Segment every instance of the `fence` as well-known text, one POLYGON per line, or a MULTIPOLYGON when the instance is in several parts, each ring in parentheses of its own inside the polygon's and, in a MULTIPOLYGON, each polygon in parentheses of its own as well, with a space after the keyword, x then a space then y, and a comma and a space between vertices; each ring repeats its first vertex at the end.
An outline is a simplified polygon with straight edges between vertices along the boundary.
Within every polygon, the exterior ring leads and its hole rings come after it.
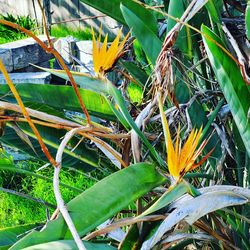
MULTIPOLYGON (((79 0, 52 0, 48 1, 50 6, 51 19, 52 23, 58 23, 62 22, 66 24, 71 27, 77 27, 81 28, 85 26, 92 26, 95 28, 99 27, 101 22, 103 25, 104 32, 109 31, 109 33, 116 33, 118 24, 117 22, 109 17, 105 16, 100 12, 84 4, 79 0), (79 19, 94 16, 98 16, 98 18, 81 21, 79 19), (68 20, 72 20, 69 22, 64 22, 68 20), (74 20, 78 19, 77 21, 74 20)), ((42 18, 41 11, 38 4, 37 0, 0 0, 0 10, 2 14, 11 13, 15 15, 29 15, 34 18, 40 23, 42 22, 42 18)), ((107 1, 113 1, 109 0, 107 1)))

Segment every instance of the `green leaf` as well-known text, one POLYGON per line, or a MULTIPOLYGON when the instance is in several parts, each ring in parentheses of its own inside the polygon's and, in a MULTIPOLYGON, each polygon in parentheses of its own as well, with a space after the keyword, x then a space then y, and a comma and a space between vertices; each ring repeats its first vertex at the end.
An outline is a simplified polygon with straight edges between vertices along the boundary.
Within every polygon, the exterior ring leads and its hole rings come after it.
POLYGON ((122 61, 122 65, 142 87, 144 86, 148 78, 148 76, 144 70, 143 70, 134 63, 132 62, 126 61, 122 61))
POLYGON ((84 3, 91 6, 96 9, 104 13, 125 25, 127 25, 122 14, 120 7, 120 5, 121 1, 123 5, 124 5, 132 11, 136 13, 143 21, 148 22, 148 25, 152 31, 157 32, 157 22, 152 13, 147 10, 141 5, 132 0, 114 0, 110 1, 96 0, 82 0, 80 1, 84 3))
POLYGON ((121 4, 121 10, 124 17, 128 25, 132 30, 132 32, 138 40, 142 46, 143 49, 149 58, 152 64, 155 64, 157 57, 161 50, 162 43, 155 33, 148 25, 151 21, 149 19, 145 21, 132 10, 126 7, 125 5, 121 4))
POLYGON ((246 35, 249 41, 250 39, 250 0, 248 0, 247 5, 245 17, 246 33, 246 35))
POLYGON ((213 22, 218 23, 220 23, 221 16, 220 15, 221 10, 223 7, 223 1, 221 0, 214 1, 212 0, 208 0, 207 5, 206 3, 206 7, 211 18, 213 22))
POLYGON ((229 106, 235 122, 237 126, 244 144, 250 157, 250 124, 248 118, 248 111, 250 107, 250 89, 245 82, 238 67, 231 57, 224 52, 214 41, 215 41, 219 44, 222 44, 221 40, 213 33, 210 29, 203 25, 202 28, 203 35, 203 39, 208 56, 220 86, 229 106))
MULTIPOLYGON (((137 126, 134 121, 130 115, 128 111, 123 97, 120 90, 117 89, 112 83, 107 80, 103 81, 102 79, 101 81, 105 87, 105 92, 99 91, 102 95, 99 97, 105 99, 105 104, 107 104, 112 113, 116 115, 116 116, 119 120, 124 126, 124 127, 128 129, 128 125, 136 131, 140 138, 145 144, 147 146, 151 153, 161 166, 164 166, 165 164, 155 149, 149 142, 145 136, 137 126), (107 99, 107 94, 111 95, 114 99, 116 104, 119 106, 120 112, 115 110, 115 105, 113 106, 111 102, 107 99)), ((67 80, 68 78, 67 74, 63 71, 60 71, 60 74, 57 73, 58 71, 41 68, 42 69, 46 71, 50 71, 50 72, 59 76, 67 80)), ((82 78, 78 75, 75 79, 76 83, 79 84, 83 82, 84 82, 85 76, 82 78)), ((93 99, 88 101, 93 102, 93 99)))
POLYGON ((0 250, 5 250, 9 249, 12 245, 20 239, 23 234, 34 228, 38 226, 38 224, 29 224, 25 225, 5 228, 0 229, 0 250))
MULTIPOLYGON (((16 86, 16 87, 19 94, 24 102, 27 101, 36 103, 45 104, 50 106, 61 110, 64 109, 73 111, 77 111, 81 112, 82 110, 76 95, 72 87, 70 86, 47 85, 43 84, 20 84, 16 86)), ((101 95, 89 90, 83 89, 79 89, 80 94, 83 101, 90 114, 94 115, 101 118, 114 120, 115 117, 112 111, 106 101, 101 95)), ((8 99, 10 92, 8 85, 2 85, 0 89, 0 94, 4 95, 8 93, 8 99)), ((81 78, 79 81, 83 82, 86 78, 81 78)), ((64 72, 64 80, 66 74, 64 72)))
POLYGON ((141 217, 142 217, 154 212, 163 208, 170 204, 172 202, 176 200, 189 191, 189 189, 185 182, 182 182, 177 185, 169 188, 155 203, 140 215, 138 216, 141 217))
MULTIPOLYGON (((74 241, 72 240, 60 240, 62 241, 57 241, 41 244, 36 245, 25 248, 22 250, 46 250, 50 249, 57 250, 78 250, 78 249, 74 241)), ((104 244, 100 244, 88 242, 84 241, 84 245, 87 250, 113 250, 117 249, 109 245, 104 244)))
MULTIPOLYGON (((5 130, 4 136, 0 137, 1 142, 10 146, 16 148, 25 153, 39 160, 48 161, 41 149, 36 139, 36 137, 27 124, 19 124, 20 128, 28 135, 35 150, 36 155, 32 149, 17 136, 15 132, 11 127, 11 125, 7 123, 5 130)), ((63 161, 63 166, 68 167, 75 167, 79 169, 89 170, 99 166, 99 156, 97 151, 92 150, 88 149, 84 143, 81 143, 73 153, 68 149, 64 150, 63 161)), ((55 156, 57 150, 61 141, 62 136, 66 135, 64 131, 46 127, 37 126, 40 133, 51 154, 55 156)), ((74 138, 71 141, 72 148, 80 141, 74 138)))
MULTIPOLYGON (((89 232, 124 208, 132 202, 148 192, 153 188, 163 184, 166 180, 163 176, 158 173, 153 165, 145 163, 138 163, 108 176, 69 202, 67 205, 71 217, 81 237, 89 232)), ((12 247, 11 249, 20 249, 37 244, 49 242, 64 239, 71 239, 72 237, 62 217, 60 215, 56 220, 48 222, 45 229, 42 232, 34 231, 26 236, 12 247)))
MULTIPOLYGON (((189 57, 192 57, 192 40, 190 34, 190 28, 185 26, 184 26, 180 32, 179 31, 178 37, 176 41, 175 46, 180 49, 183 53, 189 57)), ((169 4, 168 13, 169 14, 174 17, 176 18, 180 18, 183 14, 186 9, 186 7, 183 0, 175 1, 177 0, 171 0, 169 4)), ((170 18, 168 18, 167 29, 168 32, 175 26, 176 22, 176 21, 170 18)))
MULTIPOLYGON (((98 93, 107 93, 107 88, 105 84, 105 81, 103 80, 84 73, 82 73, 71 71, 71 73, 75 81, 80 87, 81 88, 92 91, 98 93)), ((66 74, 65 70, 57 70, 48 68, 44 68, 36 65, 31 64, 33 66, 44 71, 45 71, 69 81, 69 79, 67 73, 66 74)))

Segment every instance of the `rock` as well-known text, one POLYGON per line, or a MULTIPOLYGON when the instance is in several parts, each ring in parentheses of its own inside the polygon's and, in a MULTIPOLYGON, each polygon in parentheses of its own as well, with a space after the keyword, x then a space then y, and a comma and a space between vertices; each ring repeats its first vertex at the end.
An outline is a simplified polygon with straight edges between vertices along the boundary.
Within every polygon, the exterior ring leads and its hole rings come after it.
MULTIPOLYGON (((24 73, 9 73, 9 75, 13 83, 17 84, 24 83, 43 84, 49 84, 51 79, 51 74, 46 72, 26 72, 24 73)), ((6 84, 6 81, 3 75, 1 73, 0 75, 0 84, 6 84)))
MULTIPOLYGON (((6 56, 11 58, 7 64, 6 62, 6 66, 8 67, 8 72, 10 72, 28 67, 30 63, 35 64, 36 64, 47 61, 52 58, 53 58, 53 55, 49 54, 48 54, 37 44, 35 40, 31 38, 26 38, 28 39, 24 39, 4 44, 0 45, 0 50, 4 50, 6 52, 4 53, 0 53, 0 57, 1 59, 5 57, 6 56), (8 49, 10 55, 6 55, 8 49)), ((37 37, 45 43, 47 43, 47 37, 43 35, 37 37)), ((51 39, 54 40, 54 38, 51 39)))
POLYGON ((5 66, 7 71, 9 72, 13 71, 13 63, 11 51, 10 49, 4 49, 0 48, 0 57, 2 61, 5 66))
POLYGON ((70 55, 76 56, 76 50, 75 52, 76 45, 76 41, 78 40, 71 36, 68 36, 64 38, 59 38, 54 44, 54 48, 58 51, 63 58, 65 60, 66 64, 72 64, 73 62, 72 58, 70 55))

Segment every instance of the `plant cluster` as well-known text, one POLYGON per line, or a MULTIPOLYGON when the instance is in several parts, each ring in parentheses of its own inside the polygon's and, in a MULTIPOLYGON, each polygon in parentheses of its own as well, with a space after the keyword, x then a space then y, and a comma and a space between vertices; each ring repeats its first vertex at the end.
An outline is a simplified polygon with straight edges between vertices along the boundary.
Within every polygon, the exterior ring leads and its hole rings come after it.
MULTIPOLYGON (((1 19, 15 23, 23 27, 28 30, 34 30, 37 26, 35 19, 32 19, 29 15, 27 16, 15 16, 9 13, 5 15, 0 15, 0 17, 1 19)), ((26 34, 17 29, 4 25, 0 25, 0 31, 1 43, 4 43, 17 40, 28 37, 26 34)))
POLYGON ((93 51, 93 66, 87 74, 70 71, 51 42, 45 44, 31 32, 17 25, 0 19, 0 23, 18 29, 34 38, 45 51, 53 54, 63 70, 40 68, 64 79, 73 86, 26 84, 14 86, 0 61, 0 68, 9 84, 0 88, 1 99, 0 107, 3 111, 1 122, 4 133, 0 139, 5 145, 10 145, 48 165, 52 165, 55 174, 50 177, 19 169, 13 160, 4 153, 0 160, 0 170, 26 173, 52 182, 57 208, 46 223, 0 229, 0 246, 12 249, 193 249, 249 249, 249 226, 250 176, 249 172, 250 140, 249 112, 250 108, 250 84, 248 52, 250 21, 250 8, 245 1, 180 0, 158 1, 115 0, 111 1, 80 0, 113 18, 123 25, 124 39, 120 29, 116 38, 109 44, 107 35, 102 39, 100 27, 98 36, 92 29, 93 51), (95 171, 95 184, 65 204, 59 186, 67 185, 59 180, 61 168, 74 170, 92 178, 95 171), (112 81, 115 74, 117 81, 112 81))

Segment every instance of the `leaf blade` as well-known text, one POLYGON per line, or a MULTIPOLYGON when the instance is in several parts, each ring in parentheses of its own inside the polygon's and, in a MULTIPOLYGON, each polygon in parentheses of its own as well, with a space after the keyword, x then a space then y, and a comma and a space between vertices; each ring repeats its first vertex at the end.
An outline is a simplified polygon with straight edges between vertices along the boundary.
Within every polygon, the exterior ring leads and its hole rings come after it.
POLYGON ((248 120, 248 111, 250 107, 250 88, 246 84, 242 76, 238 67, 231 57, 229 57, 214 41, 222 45, 222 42, 210 29, 203 25, 202 28, 203 35, 203 39, 207 53, 213 69, 217 78, 221 88, 229 106, 235 122, 237 126, 244 144, 250 157, 250 124, 248 120))
POLYGON ((155 64, 157 58, 161 50, 162 42, 147 24, 150 21, 145 22, 134 12, 130 9, 125 6, 125 5, 121 4, 121 10, 124 17, 128 25, 132 30, 132 32, 136 37, 142 46, 145 52, 149 58, 152 64, 155 64))
MULTIPOLYGON (((81 237, 97 226, 105 221, 123 208, 155 187, 165 182, 165 178, 157 172, 153 165, 145 163, 139 163, 117 172, 105 178, 75 198, 66 205, 81 237)), ((60 215, 59 218, 53 221, 50 221, 42 232, 33 232, 26 236, 20 241, 14 245, 11 249, 21 249, 33 245, 53 241, 60 239, 71 239, 71 235, 62 217, 60 215)))

